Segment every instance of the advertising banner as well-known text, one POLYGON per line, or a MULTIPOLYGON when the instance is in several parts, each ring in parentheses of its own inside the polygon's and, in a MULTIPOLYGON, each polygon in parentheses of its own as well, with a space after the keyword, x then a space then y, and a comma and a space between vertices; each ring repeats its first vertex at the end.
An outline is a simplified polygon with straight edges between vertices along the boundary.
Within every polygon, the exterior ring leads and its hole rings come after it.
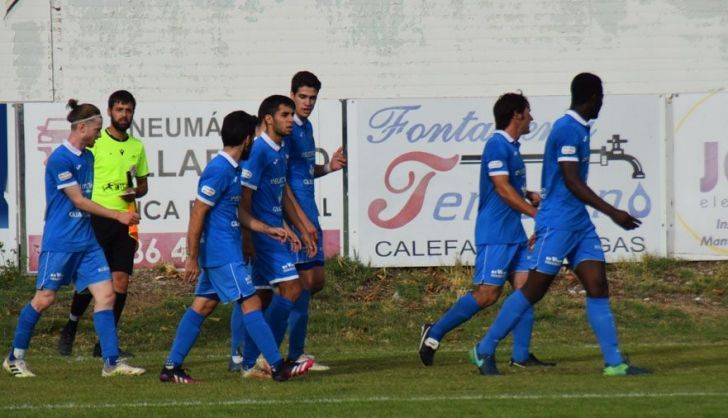
MULTIPOLYGON (((171 262, 178 267, 183 267, 186 251, 185 240, 191 205, 194 200, 197 182, 201 172, 222 146, 219 134, 224 116, 231 111, 240 109, 257 115, 258 101, 237 102, 138 103, 130 133, 144 142, 149 168, 149 193, 137 202, 142 219, 140 226, 140 246, 135 257, 135 267, 149 267, 163 261, 171 262)), ((68 135, 70 126, 65 118, 68 112, 62 104, 27 104, 25 108, 25 134, 27 209, 26 215, 29 255, 29 271, 36 271, 41 239, 45 206, 44 187, 44 164, 49 155, 68 135)), ((317 183, 317 194, 325 240, 324 247, 327 256, 340 254, 343 211, 341 196, 341 174, 332 174, 317 183)), ((341 106, 339 101, 320 101, 311 118, 320 150, 316 158, 322 164, 329 154, 323 151, 333 152, 341 142, 341 106)), ((110 122, 102 105, 105 127, 110 122)))
MULTIPOLYGON (((350 255, 376 266, 416 266, 449 265, 459 262, 472 264, 475 253, 473 234, 478 207, 480 159, 486 140, 496 130, 491 111, 496 98, 463 98, 459 99, 410 99, 348 100, 347 105, 347 145, 349 160, 349 183, 350 255)), ((665 255, 665 190, 661 183, 664 167, 663 99, 657 96, 607 96, 599 118, 592 129, 589 186, 610 203, 642 220, 642 227, 633 231, 624 231, 603 214, 589 210, 600 236, 608 260, 628 259, 647 253, 665 255)), ((522 137, 520 151, 526 163, 529 190, 539 190, 543 149, 553 122, 564 114, 569 105, 569 97, 529 97, 534 120, 530 133, 522 137)), ((532 220, 523 219, 528 232, 534 228, 532 220)))
POLYGON ((673 100, 674 114, 674 205, 675 220, 674 225, 674 256, 689 259, 728 259, 728 93, 711 93, 709 94, 681 94, 673 100))

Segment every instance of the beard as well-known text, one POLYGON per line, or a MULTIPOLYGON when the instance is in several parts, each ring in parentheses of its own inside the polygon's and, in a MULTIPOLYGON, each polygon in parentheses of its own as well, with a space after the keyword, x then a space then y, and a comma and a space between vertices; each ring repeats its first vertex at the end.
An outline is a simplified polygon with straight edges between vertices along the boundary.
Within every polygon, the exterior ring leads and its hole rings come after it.
POLYGON ((126 122, 126 121, 119 120, 115 120, 111 119, 111 125, 118 131, 124 133, 127 131, 131 124, 131 121, 126 122))

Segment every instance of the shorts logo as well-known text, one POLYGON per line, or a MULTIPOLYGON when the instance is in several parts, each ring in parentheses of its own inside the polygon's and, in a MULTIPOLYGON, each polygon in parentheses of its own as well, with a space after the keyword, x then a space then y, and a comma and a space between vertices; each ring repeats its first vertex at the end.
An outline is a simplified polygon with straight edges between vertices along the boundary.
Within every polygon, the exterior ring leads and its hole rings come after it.
POLYGON ((572 146, 563 146, 561 149, 561 153, 565 155, 572 155, 576 153, 576 147, 572 146))
POLYGON ((201 193, 209 197, 211 197, 215 195, 216 193, 215 189, 209 186, 206 185, 201 188, 201 193))
POLYGON ((562 262, 562 259, 553 256, 549 256, 545 258, 545 263, 549 265, 556 266, 561 266, 562 262))
POLYGON ((283 272, 287 273, 296 271, 295 265, 294 264, 289 262, 289 263, 284 264, 282 267, 283 272))
POLYGON ((104 266, 99 268, 98 267, 97 272, 101 273, 99 272, 105 272, 110 270, 111 269, 107 266, 104 266))
POLYGON ((63 273, 59 272, 54 272, 56 273, 51 273, 49 279, 52 281, 59 281, 63 280, 63 273))
POLYGON ((503 278, 506 276, 506 272, 504 270, 500 269, 494 269, 496 270, 491 270, 490 276, 493 278, 503 278))
POLYGON ((242 177, 248 179, 252 178, 253 175, 251 171, 246 169, 243 169, 242 172, 242 177))
POLYGON ((495 169, 502 168, 503 166, 503 162, 498 160, 495 160, 488 163, 488 168, 491 169, 495 169))
POLYGON ((61 181, 66 181, 72 178, 72 173, 69 172, 69 171, 65 171, 58 174, 58 179, 61 181))

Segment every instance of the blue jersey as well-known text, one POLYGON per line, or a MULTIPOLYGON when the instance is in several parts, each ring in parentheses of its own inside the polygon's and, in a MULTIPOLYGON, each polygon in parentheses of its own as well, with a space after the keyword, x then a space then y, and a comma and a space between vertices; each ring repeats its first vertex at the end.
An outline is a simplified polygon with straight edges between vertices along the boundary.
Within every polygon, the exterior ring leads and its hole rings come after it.
POLYGON ((200 244, 199 261, 200 266, 204 268, 215 267, 231 263, 242 262, 242 244, 240 227, 238 215, 238 209, 241 197, 240 174, 240 168, 238 164, 231 156, 224 152, 220 152, 216 157, 212 159, 202 173, 198 183, 197 199, 212 207, 205 218, 203 233, 200 244))
POLYGON ((519 151, 520 144, 514 140, 504 131, 498 129, 486 143, 481 160, 479 204, 475 231, 476 245, 493 244, 511 244, 523 242, 527 240, 521 221, 521 213, 513 209, 505 203, 497 193, 490 177, 499 175, 508 176, 509 183, 520 195, 525 197, 526 187, 526 172, 525 165, 519 151))
POLYGON ((316 150, 312 124, 309 120, 303 121, 295 114, 293 129, 291 134, 284 141, 289 149, 289 155, 287 181, 299 204, 307 216, 313 223, 317 223, 318 213, 315 198, 314 173, 315 167, 315 158, 316 150))
POLYGON ((579 176, 583 182, 587 182, 590 153, 590 125, 575 112, 570 110, 562 117, 555 122, 547 140, 545 147, 542 174, 542 201, 536 217, 537 227, 549 227, 554 229, 569 230, 575 231, 585 229, 593 226, 589 217, 585 204, 567 189, 559 164, 562 161, 570 161, 579 163, 579 176))
POLYGON ((255 190, 252 201, 252 215, 259 220, 273 227, 281 227, 283 223, 283 216, 282 201, 286 179, 288 153, 283 141, 280 146, 264 133, 254 140, 250 154, 244 165, 242 173, 242 185, 251 189, 255 190))
POLYGON ((90 215, 76 207, 63 190, 68 187, 78 185, 84 197, 91 199, 93 184, 93 178, 94 156, 87 150, 80 150, 71 145, 67 140, 62 145, 56 148, 47 161, 45 176, 46 204, 45 223, 41 251, 66 252, 74 252, 85 251, 98 246, 90 221, 90 215))

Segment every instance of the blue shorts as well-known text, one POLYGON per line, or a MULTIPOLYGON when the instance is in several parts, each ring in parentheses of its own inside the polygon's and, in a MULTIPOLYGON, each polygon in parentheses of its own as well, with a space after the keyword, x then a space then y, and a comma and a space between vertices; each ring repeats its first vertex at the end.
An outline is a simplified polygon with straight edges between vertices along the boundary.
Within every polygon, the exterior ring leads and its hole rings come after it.
POLYGON ((515 244, 492 244, 478 245, 476 251, 475 270, 473 280, 473 285, 486 285, 503 286, 510 274, 517 272, 528 272, 528 256, 529 254, 526 242, 515 244))
MULTIPOLYGON (((305 246, 301 248, 298 252, 294 252, 296 268, 300 270, 307 270, 317 266, 324 266, 323 237, 323 232, 317 220, 314 224, 316 228, 318 237, 317 244, 317 253, 312 257, 308 257, 305 246)), ((301 234, 295 228, 293 229, 300 238, 301 234)))
POLYGON ((81 292, 91 285, 111 279, 111 273, 103 252, 101 248, 97 246, 89 250, 77 252, 62 252, 42 251, 39 257, 39 268, 36 285, 37 290, 45 289, 57 291, 62 286, 74 283, 76 292, 81 292))
POLYGON ((289 246, 262 234, 254 234, 253 240, 256 253, 256 257, 252 264, 252 271, 253 283, 256 288, 263 289, 271 289, 278 283, 299 279, 295 264, 296 259, 294 253, 291 252, 289 246))
POLYGON ((565 259, 568 259, 570 265, 574 268, 583 261, 590 260, 605 262, 601 242, 593 225, 590 228, 578 231, 556 230, 548 227, 536 228, 536 240, 531 259, 531 268, 545 274, 556 275, 559 271, 565 259))
POLYGON ((220 266, 203 268, 199 276, 194 295, 218 300, 224 303, 233 302, 254 295, 255 291, 250 274, 245 266, 242 262, 238 262, 220 266))

